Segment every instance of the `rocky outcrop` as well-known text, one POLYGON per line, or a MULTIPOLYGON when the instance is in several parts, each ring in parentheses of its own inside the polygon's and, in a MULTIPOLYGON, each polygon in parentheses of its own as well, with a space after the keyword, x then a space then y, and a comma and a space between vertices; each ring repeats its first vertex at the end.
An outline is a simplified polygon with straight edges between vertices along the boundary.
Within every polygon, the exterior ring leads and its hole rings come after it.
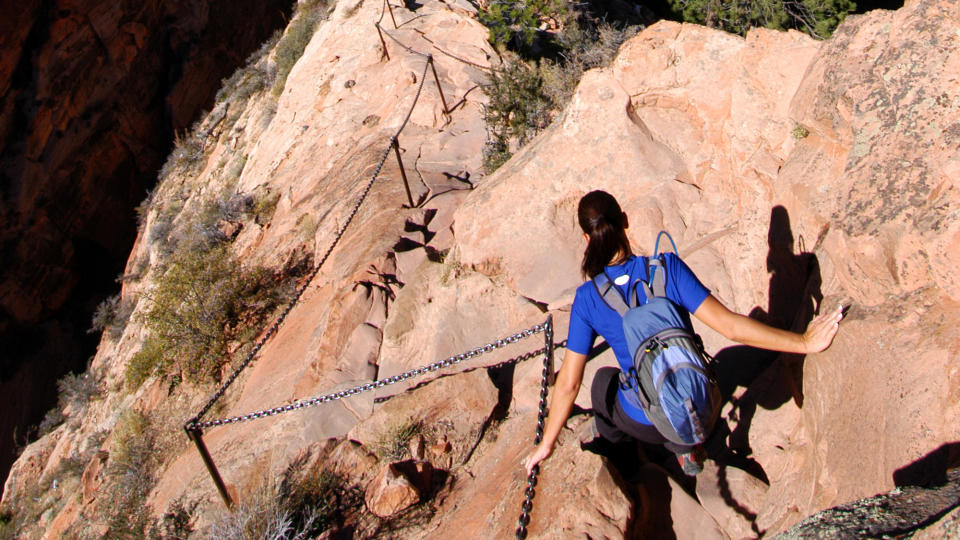
MULTIPOLYGON (((851 305, 840 333, 829 351, 807 357, 770 354, 729 343, 707 327, 698 328, 717 360, 728 401, 711 445, 708 467, 693 483, 655 449, 584 450, 574 432, 584 423, 593 373, 613 361, 608 350, 589 362, 576 412, 539 477, 529 529, 530 537, 753 537, 784 532, 814 512, 911 483, 903 479, 929 466, 928 452, 954 442, 959 421, 957 301, 950 273, 955 266, 957 189, 951 178, 956 148, 951 135, 960 98, 949 78, 957 61, 956 0, 917 1, 900 10, 848 18, 830 41, 759 29, 742 38, 691 25, 659 22, 625 43, 611 66, 586 72, 567 110, 546 130, 489 178, 480 171, 484 69, 495 57, 468 4, 426 2, 395 10, 401 24, 391 35, 416 50, 433 52, 447 101, 459 104, 447 115, 429 83, 399 138, 401 156, 419 208, 408 208, 392 153, 345 234, 280 328, 212 415, 239 415, 393 376, 451 356, 450 367, 301 411, 210 428, 203 437, 231 493, 239 499, 278 475, 305 449, 326 440, 322 463, 355 477, 376 507, 376 475, 406 458, 373 455, 405 425, 419 425, 426 441, 412 450, 413 462, 430 462, 432 487, 409 489, 380 514, 396 511, 417 496, 421 520, 403 531, 403 537, 503 537, 514 533, 526 485, 521 459, 532 449, 542 364, 523 355, 542 345, 542 334, 469 358, 455 356, 553 317, 562 340, 583 245, 574 214, 582 194, 598 187, 616 195, 629 215, 634 249, 649 253, 657 230, 670 230, 684 259, 724 304, 777 326, 802 330, 818 308, 851 305)), ((370 24, 382 15, 370 2, 342 2, 313 36, 276 103, 255 95, 231 132, 215 136, 199 173, 178 176, 169 191, 191 201, 218 187, 225 165, 243 155, 237 186, 240 193, 277 193, 272 217, 244 222, 231 245, 245 262, 277 263, 297 252, 321 254, 336 236, 418 91, 426 59, 385 42, 391 59, 370 24)), ((202 405, 202 391, 153 377, 132 395, 111 394, 78 424, 36 444, 8 483, 15 492, 37 475, 54 473, 54 458, 95 428, 111 429, 119 409, 180 407, 184 417, 202 405)), ((156 517, 181 497, 196 502, 197 528, 210 525, 218 497, 196 453, 181 437, 170 444, 147 503, 156 517)), ((104 340, 94 364, 108 384, 117 384, 144 336, 136 318, 118 340, 104 340)), ((164 256, 151 233, 160 211, 150 214, 130 262, 146 264, 144 281, 125 284, 130 298, 149 290, 149 272, 164 256)), ((96 502, 79 512, 84 519, 97 520, 96 502)), ((952 527, 949 514, 927 531, 952 527)))
POLYGON ((783 540, 817 538, 863 538, 896 537, 914 532, 933 523, 938 523, 937 528, 926 531, 919 537, 938 538, 951 538, 960 533, 956 516, 947 514, 960 505, 960 470, 954 470, 949 475, 945 484, 933 487, 905 486, 894 491, 824 510, 804 520, 775 538, 783 540))
POLYGON ((247 2, 110 2, 94 0, 75 2, 29 0, 8 11, 0 25, 0 260, 0 384, 0 441, 0 476, 4 476, 14 456, 11 444, 15 430, 22 439, 27 427, 38 422, 55 401, 56 379, 68 370, 80 371, 96 346, 95 340, 86 334, 95 305, 116 290, 115 277, 121 274, 137 231, 133 209, 144 197, 171 146, 174 133, 186 130, 201 108, 209 106, 222 80, 282 23, 291 6, 289 1, 247 2))

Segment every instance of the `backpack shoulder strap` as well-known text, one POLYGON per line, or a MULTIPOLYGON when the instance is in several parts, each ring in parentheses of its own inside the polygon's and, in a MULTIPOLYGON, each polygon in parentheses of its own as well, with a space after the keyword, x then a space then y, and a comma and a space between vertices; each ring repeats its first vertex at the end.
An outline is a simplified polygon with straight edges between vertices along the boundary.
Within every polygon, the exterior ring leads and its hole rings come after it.
POLYGON ((651 257, 647 259, 647 281, 639 281, 648 300, 657 297, 666 297, 666 265, 664 255, 656 257, 651 257))
POLYGON ((610 308, 615 310, 622 318, 630 308, 620 292, 614 285, 605 272, 601 272, 594 277, 592 281, 598 294, 601 298, 610 308))

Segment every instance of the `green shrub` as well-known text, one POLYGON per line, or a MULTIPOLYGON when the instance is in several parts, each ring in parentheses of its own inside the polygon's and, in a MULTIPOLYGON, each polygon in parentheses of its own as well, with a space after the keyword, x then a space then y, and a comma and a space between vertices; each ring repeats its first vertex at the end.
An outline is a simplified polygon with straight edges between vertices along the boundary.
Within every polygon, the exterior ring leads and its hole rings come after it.
POLYGON ((48 412, 38 428, 38 436, 42 436, 51 431, 67 419, 63 412, 69 407, 72 417, 78 418, 88 406, 89 402, 100 397, 100 387, 94 376, 87 371, 80 374, 68 373, 58 380, 57 384, 58 390, 58 404, 48 412))
POLYGON ((279 192, 271 191, 268 187, 258 191, 253 199, 252 208, 251 212, 257 224, 263 226, 269 223, 272 219, 281 195, 279 192))
POLYGON ((153 209, 155 205, 155 190, 148 190, 144 198, 136 208, 135 211, 137 219, 138 227, 142 227, 145 223, 150 213, 153 209))
POLYGON ((807 137, 809 134, 809 130, 798 122, 795 126, 791 132, 792 136, 797 140, 800 140, 807 137))
POLYGON ((520 148, 541 131, 566 107, 584 71, 606 65, 612 60, 622 43, 638 31, 638 27, 618 27, 573 11, 567 11, 562 16, 565 20, 564 29, 554 36, 554 45, 557 49, 556 58, 525 59, 521 56, 510 52, 504 53, 504 63, 492 71, 488 84, 482 89, 489 99, 484 114, 488 129, 488 140, 484 150, 484 168, 491 173, 508 159, 514 150, 520 148))
POLYGON ((159 176, 161 181, 175 172, 183 174, 199 173, 206 161, 203 141, 198 135, 199 130, 195 127, 188 133, 175 133, 174 147, 160 171, 159 176))
POLYGON ((151 334, 146 339, 138 352, 134 354, 128 363, 125 372, 125 383, 128 390, 135 390, 148 378, 155 373, 163 373, 167 371, 167 356, 169 345, 155 335, 151 334))
POLYGON ((50 507, 49 501, 39 483, 32 483, 21 487, 18 492, 19 498, 15 499, 6 495, 4 505, 0 510, 0 540, 18 540, 22 538, 39 537, 43 531, 35 531, 30 529, 35 527, 41 516, 50 507))
POLYGON ((181 497, 172 502, 170 506, 164 513, 159 522, 151 527, 148 536, 152 540, 185 540, 194 532, 193 523, 193 515, 199 502, 185 503, 181 497))
POLYGON ((751 27, 763 27, 782 30, 791 29, 799 30, 819 39, 827 39, 846 16, 856 10, 856 3, 852 0, 791 0, 786 2, 771 0, 732 0, 724 2, 716 0, 669 0, 669 4, 675 16, 686 22, 692 22, 722 29, 729 32, 744 35, 751 27))
POLYGON ((533 48, 538 35, 541 19, 546 17, 561 18, 568 12, 567 3, 560 0, 492 0, 486 10, 482 10, 478 13, 479 21, 490 29, 489 42, 500 51, 511 49, 517 51, 526 51, 533 48))
POLYGON ((490 143, 485 151, 485 169, 492 171, 509 157, 511 145, 521 146, 549 124, 552 104, 549 98, 543 91, 543 80, 536 64, 529 63, 516 56, 509 56, 503 65, 491 72, 489 83, 483 90, 490 100, 485 108, 484 115, 488 127, 490 143))
POLYGON ((227 180, 235 183, 240 177, 248 159, 248 154, 240 154, 230 161, 225 172, 227 180))
POLYGON ((229 77, 221 80, 221 87, 217 92, 215 98, 216 103, 228 102, 232 104, 241 104, 246 102, 250 96, 267 88, 272 82, 274 74, 265 68, 258 67, 262 60, 276 45, 281 37, 282 31, 278 30, 254 52, 247 58, 243 67, 239 68, 229 77))
POLYGON ((326 2, 322 0, 312 0, 300 4, 294 17, 286 31, 277 44, 274 57, 276 65, 276 72, 272 92, 274 96, 278 96, 282 93, 288 76, 293 67, 302 55, 313 35, 318 23, 326 17, 326 2))
POLYGON ((281 281, 262 268, 244 268, 223 245, 204 250, 177 250, 164 273, 157 280, 153 289, 144 295, 151 304, 143 318, 151 336, 130 363, 127 372, 128 386, 135 387, 159 368, 192 382, 209 381, 217 378, 222 366, 227 360, 226 344, 246 327, 261 324, 268 313, 280 302, 281 281))
POLYGON ((14 513, 11 508, 5 506, 0 509, 0 539, 5 540, 9 538, 11 539, 16 537, 19 531, 14 528, 18 525, 16 522, 14 513))

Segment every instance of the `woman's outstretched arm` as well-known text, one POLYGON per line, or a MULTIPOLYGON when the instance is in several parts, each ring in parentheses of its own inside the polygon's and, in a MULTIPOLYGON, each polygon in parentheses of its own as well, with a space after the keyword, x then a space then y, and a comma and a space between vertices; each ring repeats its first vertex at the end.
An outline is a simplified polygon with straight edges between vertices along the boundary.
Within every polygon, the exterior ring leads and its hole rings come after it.
POLYGON ((546 422, 542 441, 526 459, 524 463, 528 476, 535 465, 550 456, 561 431, 571 412, 582 381, 587 356, 567 350, 561 367, 557 374, 553 397, 550 403, 549 413, 546 422))
POLYGON ((805 333, 801 334, 772 327, 750 318, 733 312, 728 309, 711 294, 703 302, 694 314, 697 318, 728 339, 750 346, 783 352, 804 354, 820 352, 829 347, 838 330, 840 321, 843 317, 843 307, 839 306, 833 311, 819 315, 809 324, 805 333))

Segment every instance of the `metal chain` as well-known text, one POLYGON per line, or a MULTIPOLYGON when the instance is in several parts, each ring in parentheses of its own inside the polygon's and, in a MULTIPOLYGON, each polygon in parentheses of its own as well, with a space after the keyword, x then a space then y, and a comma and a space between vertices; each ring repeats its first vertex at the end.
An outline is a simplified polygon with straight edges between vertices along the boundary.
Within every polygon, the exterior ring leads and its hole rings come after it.
POLYGON ((388 146, 381 157, 373 174, 363 190, 360 197, 354 205, 346 220, 329 246, 319 262, 308 276, 304 283, 296 292, 283 311, 274 322, 269 329, 254 346, 241 363, 211 397, 200 411, 194 418, 187 422, 186 426, 196 424, 222 396, 243 370, 247 367, 269 338, 275 334, 288 315, 299 301, 305 291, 324 264, 343 235, 369 193, 383 166, 392 147, 388 146))
POLYGON ((184 427, 188 431, 247 421, 310 407, 344 398, 368 391, 380 388, 434 371, 448 367, 517 342, 522 339, 545 331, 547 324, 543 323, 512 335, 475 348, 469 351, 407 371, 398 375, 356 386, 349 389, 330 393, 306 400, 299 401, 289 404, 226 418, 201 422, 196 418, 187 423, 184 427))
POLYGON ((411 53, 424 57, 428 57, 431 56, 427 53, 420 52, 411 48, 403 43, 397 38, 391 34, 378 22, 374 24, 378 28, 392 40, 405 50, 411 53))
MULTIPOLYGON (((426 78, 427 70, 433 61, 432 56, 417 52, 403 46, 412 52, 427 58, 420 78, 419 85, 412 103, 408 110, 402 123, 390 139, 390 143, 383 153, 374 172, 358 200, 334 239, 319 262, 311 272, 305 282, 297 291, 284 310, 258 342, 254 346, 245 358, 211 397, 196 416, 187 422, 186 426, 197 425, 199 421, 223 395, 227 389, 250 363, 269 338, 273 336, 284 321, 286 317, 299 301, 301 297, 340 240, 362 204, 380 173, 393 146, 401 133, 408 123, 415 107, 419 101, 426 78)), ((397 41, 402 46, 404 45, 397 41)))
POLYGON ((391 145, 399 136, 399 135, 406 126, 410 119, 413 111, 420 98, 426 78, 427 70, 433 61, 432 56, 427 55, 427 60, 424 65, 423 71, 422 71, 418 88, 413 102, 400 126, 391 140, 391 145))
POLYGON ((467 60, 447 51, 440 47, 423 32, 418 29, 413 30, 419 33, 424 40, 431 44, 434 49, 445 55, 466 65, 480 69, 488 72, 492 70, 492 66, 484 66, 474 62, 467 60))
MULTIPOLYGON (((546 342, 541 382, 540 397, 536 431, 533 445, 537 445, 542 441, 547 405, 547 390, 553 346, 553 327, 551 316, 545 324, 546 342)), ((522 504, 522 511, 518 521, 518 526, 516 530, 516 539, 523 540, 527 535, 527 525, 529 524, 540 466, 538 462, 532 469, 528 477, 524 500, 522 504)))
MULTIPOLYGON (((478 369, 497 369, 516 364, 537 357, 546 353, 547 347, 543 347, 495 364, 479 366, 475 368, 466 369, 458 373, 466 373, 478 369)), ((396 396, 385 396, 374 399, 374 403, 382 403, 396 396)), ((566 348, 567 339, 553 344, 553 348, 566 348)))

